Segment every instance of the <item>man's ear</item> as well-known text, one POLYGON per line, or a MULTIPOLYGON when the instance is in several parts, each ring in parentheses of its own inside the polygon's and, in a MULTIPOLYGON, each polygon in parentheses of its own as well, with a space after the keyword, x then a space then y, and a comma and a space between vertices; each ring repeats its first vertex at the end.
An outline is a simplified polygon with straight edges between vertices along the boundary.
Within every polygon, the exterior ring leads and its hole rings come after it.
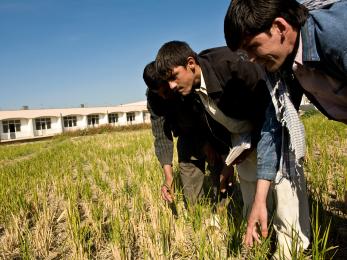
POLYGON ((194 58, 190 56, 187 58, 187 68, 191 68, 189 69, 194 70, 196 65, 197 65, 197 64, 194 58))
POLYGON ((285 19, 281 17, 276 17, 278 18, 275 18, 272 24, 271 31, 271 33, 276 33, 280 35, 282 43, 284 40, 291 28, 291 26, 285 19))

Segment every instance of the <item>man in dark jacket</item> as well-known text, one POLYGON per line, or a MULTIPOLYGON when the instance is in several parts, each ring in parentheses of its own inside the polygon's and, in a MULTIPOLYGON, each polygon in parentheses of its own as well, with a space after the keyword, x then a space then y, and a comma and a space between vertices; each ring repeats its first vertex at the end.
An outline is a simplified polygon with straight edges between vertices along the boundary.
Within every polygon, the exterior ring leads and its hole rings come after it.
POLYGON ((173 200, 172 188, 173 184, 173 172, 172 168, 173 152, 173 136, 178 137, 177 146, 178 157, 181 181, 182 181, 184 194, 187 201, 194 204, 204 193, 203 188, 205 168, 205 162, 208 161, 209 168, 211 172, 213 183, 212 194, 218 195, 219 187, 224 192, 229 178, 233 171, 233 167, 227 167, 223 168, 222 154, 227 152, 227 147, 220 144, 210 136, 209 132, 200 112, 203 109, 199 103, 193 102, 192 97, 188 96, 183 98, 170 90, 167 82, 160 79, 155 70, 154 62, 150 62, 144 69, 143 77, 145 82, 148 87, 147 94, 147 103, 148 109, 151 115, 152 131, 154 138, 155 152, 158 159, 163 168, 165 181, 161 188, 161 193, 164 200, 171 203, 173 200), (220 186, 220 172, 222 172, 221 187, 220 186))

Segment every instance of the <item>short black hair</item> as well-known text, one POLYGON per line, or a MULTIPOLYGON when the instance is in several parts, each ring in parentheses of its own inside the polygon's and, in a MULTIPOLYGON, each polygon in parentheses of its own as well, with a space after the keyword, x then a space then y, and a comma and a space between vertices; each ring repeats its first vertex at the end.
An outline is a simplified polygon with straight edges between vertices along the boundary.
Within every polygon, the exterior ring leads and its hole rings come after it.
POLYGON ((246 37, 253 36, 262 32, 267 32, 271 28, 272 24, 276 17, 283 17, 293 28, 298 29, 305 23, 308 15, 308 9, 304 6, 295 0, 232 0, 227 11, 224 22, 224 32, 227 46, 234 51, 240 48, 246 37))
POLYGON ((157 54, 155 62, 156 64, 156 69, 160 76, 166 81, 171 75, 173 68, 179 66, 186 66, 188 61, 188 57, 193 57, 198 64, 197 56, 197 52, 196 54, 187 43, 182 41, 171 41, 162 45, 157 54))
POLYGON ((165 82, 156 71, 155 61, 152 61, 145 66, 143 73, 143 79, 148 88, 149 89, 154 90, 158 90, 161 85, 165 83, 165 82))

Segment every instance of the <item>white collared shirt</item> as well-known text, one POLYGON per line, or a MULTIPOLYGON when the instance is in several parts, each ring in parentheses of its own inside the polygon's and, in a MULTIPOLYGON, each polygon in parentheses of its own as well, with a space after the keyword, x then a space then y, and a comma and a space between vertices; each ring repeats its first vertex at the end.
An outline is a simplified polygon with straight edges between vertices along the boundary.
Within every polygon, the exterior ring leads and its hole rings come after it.
POLYGON ((252 128, 252 124, 248 121, 235 119, 227 116, 218 108, 214 101, 208 95, 205 81, 203 75, 202 70, 201 72, 201 83, 200 88, 195 89, 195 90, 199 95, 200 98, 206 110, 211 116, 212 118, 221 124, 228 129, 231 133, 236 134, 250 132, 252 128))

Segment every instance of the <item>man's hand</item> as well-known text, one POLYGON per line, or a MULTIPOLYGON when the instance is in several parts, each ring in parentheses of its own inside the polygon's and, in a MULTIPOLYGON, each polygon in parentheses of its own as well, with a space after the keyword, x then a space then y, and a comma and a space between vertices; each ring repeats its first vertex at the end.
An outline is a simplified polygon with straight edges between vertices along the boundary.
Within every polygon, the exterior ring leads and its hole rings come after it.
POLYGON ((173 184, 173 180, 172 165, 165 165, 163 166, 165 181, 164 179, 164 183, 161 188, 161 193, 163 200, 168 202, 171 203, 173 202, 174 197, 173 184))
POLYGON ((267 212, 266 203, 258 203, 254 202, 248 221, 245 239, 244 238, 246 246, 253 246, 253 242, 254 240, 260 243, 260 241, 258 231, 258 222, 260 225, 261 233, 262 237, 266 238, 268 234, 267 221, 267 212))
POLYGON ((172 203, 173 201, 173 195, 171 194, 172 190, 171 187, 164 183, 161 188, 161 192, 163 200, 168 201, 166 202, 172 203))
POLYGON ((234 168, 232 165, 228 166, 224 165, 224 166, 220 175, 220 192, 224 193, 225 192, 227 191, 228 187, 233 185, 234 172, 234 168))
POLYGON ((254 240, 260 243, 260 240, 258 232, 258 223, 260 226, 260 231, 263 238, 265 238, 268 236, 267 217, 268 217, 266 204, 266 200, 268 192, 271 182, 267 180, 257 180, 257 188, 255 198, 252 207, 251 212, 248 218, 247 228, 245 237, 244 242, 247 246, 253 246, 253 242, 254 240))

